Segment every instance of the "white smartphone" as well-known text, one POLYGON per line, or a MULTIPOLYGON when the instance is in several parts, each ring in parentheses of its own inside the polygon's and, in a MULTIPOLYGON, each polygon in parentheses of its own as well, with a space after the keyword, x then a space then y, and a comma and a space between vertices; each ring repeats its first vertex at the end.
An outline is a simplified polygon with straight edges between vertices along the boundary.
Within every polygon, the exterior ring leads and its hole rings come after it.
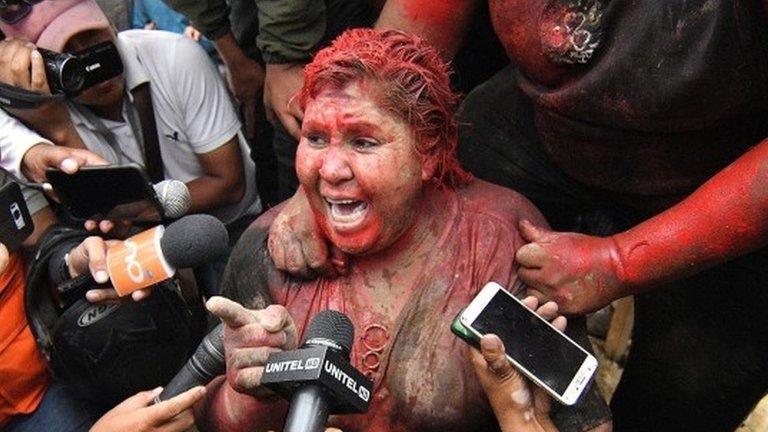
POLYGON ((497 283, 489 281, 460 315, 460 322, 472 333, 479 338, 483 335, 492 333, 497 335, 505 345, 507 357, 517 369, 537 385, 544 389, 554 398, 563 404, 570 405, 574 404, 588 386, 597 368, 597 359, 567 336, 531 310, 497 283))

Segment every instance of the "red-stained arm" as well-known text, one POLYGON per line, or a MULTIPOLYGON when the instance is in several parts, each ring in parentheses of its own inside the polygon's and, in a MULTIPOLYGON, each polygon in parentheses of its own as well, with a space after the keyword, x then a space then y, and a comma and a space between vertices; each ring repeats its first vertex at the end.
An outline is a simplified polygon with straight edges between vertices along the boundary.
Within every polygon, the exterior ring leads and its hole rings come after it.
POLYGON ((557 301, 564 313, 582 313, 598 309, 617 298, 645 291, 663 282, 681 278, 750 252, 768 244, 768 140, 765 140, 740 157, 701 186, 680 203, 656 216, 626 231, 607 238, 601 238, 572 233, 557 233, 522 223, 520 232, 530 243, 519 249, 516 257, 521 266, 519 273, 522 280, 532 287, 535 295, 557 301))
POLYGON ((451 60, 459 47, 474 12, 478 4, 478 0, 388 0, 385 5, 376 24, 376 29, 396 29, 416 34, 424 38, 439 49, 446 60, 451 60))
POLYGON ((768 140, 764 140, 713 177, 682 202, 653 218, 627 231, 613 236, 618 246, 621 265, 621 277, 629 287, 640 287, 652 285, 698 272, 706 268, 752 251, 768 243, 768 140))
POLYGON ((287 402, 275 396, 272 403, 262 402, 252 396, 240 393, 234 390, 222 376, 208 384, 206 398, 195 407, 196 424, 202 431, 219 432, 231 432, 262 430, 281 430, 288 406, 287 402))

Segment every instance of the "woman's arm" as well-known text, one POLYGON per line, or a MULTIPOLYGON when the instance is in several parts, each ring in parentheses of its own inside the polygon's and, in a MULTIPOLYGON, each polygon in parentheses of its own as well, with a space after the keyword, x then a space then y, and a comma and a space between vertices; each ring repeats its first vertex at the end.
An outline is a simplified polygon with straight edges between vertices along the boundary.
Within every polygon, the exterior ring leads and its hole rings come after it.
POLYGON ((267 357, 270 353, 294 349, 297 345, 296 329, 291 316, 283 306, 273 305, 258 310, 248 309, 238 303, 222 297, 213 297, 206 304, 209 311, 223 321, 225 328, 223 339, 226 359, 226 378, 211 383, 208 387, 208 396, 205 402, 196 412, 198 420, 212 430, 223 431, 258 430, 280 429, 288 405, 260 384, 267 357))

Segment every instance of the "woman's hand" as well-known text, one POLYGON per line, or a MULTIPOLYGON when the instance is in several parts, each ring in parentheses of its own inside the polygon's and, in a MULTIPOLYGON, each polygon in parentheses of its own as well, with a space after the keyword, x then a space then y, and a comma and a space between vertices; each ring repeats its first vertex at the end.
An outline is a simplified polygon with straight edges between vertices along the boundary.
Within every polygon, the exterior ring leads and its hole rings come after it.
MULTIPOLYGON (((470 350, 470 356, 477 376, 490 402, 499 423, 503 431, 556 431, 549 417, 551 398, 545 391, 532 383, 512 366, 505 354, 505 348, 501 340, 495 335, 484 335, 481 340, 481 353, 474 349, 470 350)), ((557 304, 549 301, 537 309, 538 303, 536 297, 528 297, 522 302, 544 318, 550 320, 558 330, 564 331, 567 323, 565 317, 559 316, 557 304)))
MULTIPOLYGON (((110 240, 106 241, 100 237, 96 236, 92 236, 87 238, 81 243, 70 251, 67 257, 67 266, 70 276, 74 278, 89 271, 97 284, 106 284, 109 280, 106 257, 109 246, 117 243, 117 240, 110 240)), ((86 299, 93 303, 109 301, 115 301, 119 299, 117 292, 112 288, 102 288, 98 289, 93 289, 86 292, 86 299)), ((149 296, 151 292, 151 287, 131 292, 131 298, 135 301, 139 301, 149 296)))
POLYGON ((227 381, 234 390, 260 398, 272 394, 260 385, 267 357, 274 352, 295 349, 297 345, 296 329, 292 318, 285 307, 278 305, 272 305, 260 310, 252 310, 224 297, 213 297, 205 304, 209 311, 221 319, 226 326, 224 333, 224 341, 227 381))
POLYGON ((205 395, 205 387, 198 386, 176 396, 172 398, 153 405, 153 399, 161 392, 161 388, 150 391, 141 392, 127 399, 109 411, 95 423, 89 432, 183 432, 195 424, 191 407, 205 395))

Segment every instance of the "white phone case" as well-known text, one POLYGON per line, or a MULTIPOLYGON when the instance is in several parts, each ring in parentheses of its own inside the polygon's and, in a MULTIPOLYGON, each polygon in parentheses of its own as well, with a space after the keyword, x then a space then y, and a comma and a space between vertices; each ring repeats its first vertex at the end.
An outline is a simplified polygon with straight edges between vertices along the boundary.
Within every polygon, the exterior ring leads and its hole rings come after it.
POLYGON ((493 299, 497 292, 502 291, 529 313, 544 323, 560 336, 568 343, 573 345, 585 354, 585 358, 581 365, 567 387, 566 391, 562 394, 558 393, 529 371, 513 358, 507 355, 507 357, 517 369, 537 385, 547 391, 550 395, 561 403, 567 405, 573 405, 582 394, 597 368, 597 360, 569 337, 557 329, 548 322, 526 306, 496 282, 488 282, 460 315, 460 321, 467 329, 478 337, 483 335, 473 328, 472 324, 485 309, 489 302, 493 299))

